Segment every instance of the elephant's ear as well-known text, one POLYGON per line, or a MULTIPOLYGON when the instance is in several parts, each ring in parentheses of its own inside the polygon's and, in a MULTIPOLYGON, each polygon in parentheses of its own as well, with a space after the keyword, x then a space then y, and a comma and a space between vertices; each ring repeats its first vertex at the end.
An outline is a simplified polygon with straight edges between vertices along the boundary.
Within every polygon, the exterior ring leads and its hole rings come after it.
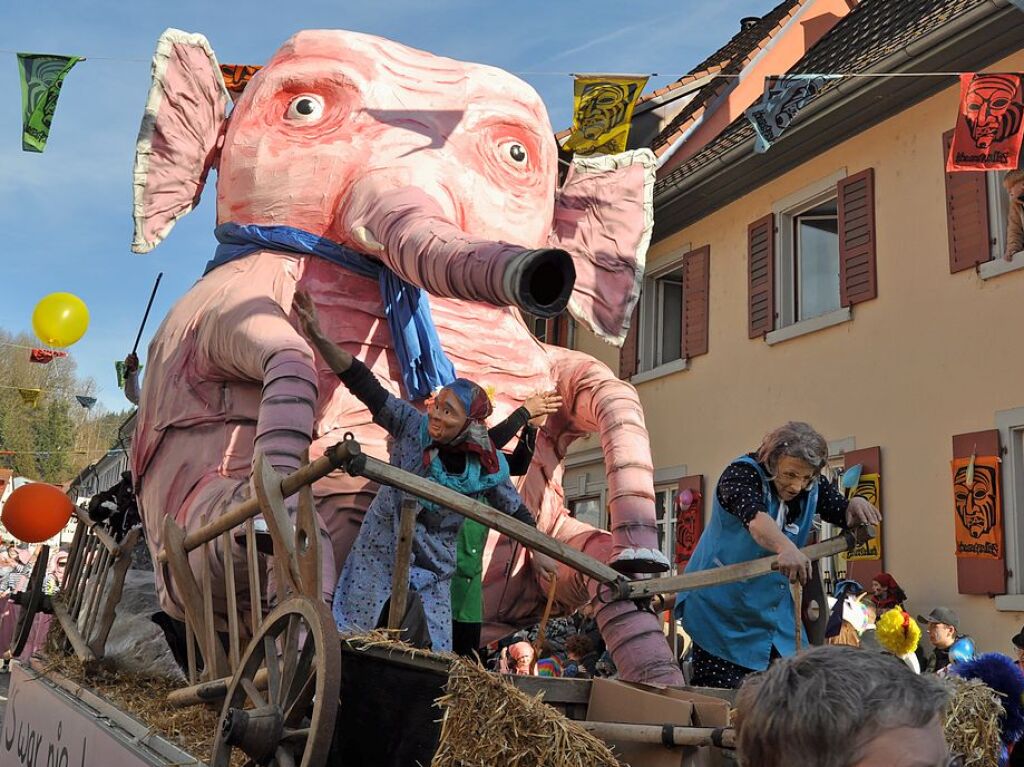
POLYGON ((620 347, 625 339, 632 313, 640 294, 647 251, 653 227, 653 191, 656 163, 653 153, 646 148, 613 155, 575 158, 556 201, 553 232, 549 243, 572 254, 576 271, 576 282, 569 304, 571 314, 607 342, 620 347))
POLYGON ((138 253, 149 252, 166 237, 177 220, 193 209, 198 202, 209 170, 216 162, 230 99, 214 52, 204 36, 171 28, 161 34, 152 63, 152 82, 137 142, 134 166, 133 195, 134 232, 132 250, 138 253))

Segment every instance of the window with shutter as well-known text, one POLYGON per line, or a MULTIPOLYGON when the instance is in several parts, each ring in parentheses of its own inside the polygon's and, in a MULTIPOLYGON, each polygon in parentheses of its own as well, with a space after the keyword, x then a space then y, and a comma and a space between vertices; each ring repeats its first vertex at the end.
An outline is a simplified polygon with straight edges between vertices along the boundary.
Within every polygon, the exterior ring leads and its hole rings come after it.
MULTIPOLYGON (((978 264, 991 260, 991 226, 989 212, 989 183, 984 172, 945 172, 945 184, 949 245, 949 256, 950 272, 955 273, 975 268, 978 264)), ((944 166, 952 143, 953 131, 949 131, 943 137, 944 150, 942 159, 944 166)))
POLYGON ((683 262, 682 343, 682 356, 688 359, 708 352, 709 314, 709 288, 710 246, 705 246, 686 255, 683 262))
POLYGON ((873 169, 869 168, 839 182, 837 186, 838 200, 838 234, 840 278, 840 298, 842 306, 849 306, 877 297, 875 217, 874 212, 874 182, 873 169))
POLYGON ((750 338, 762 337, 775 328, 775 302, 774 297, 775 279, 774 228, 774 214, 769 214, 748 226, 748 334, 750 338))

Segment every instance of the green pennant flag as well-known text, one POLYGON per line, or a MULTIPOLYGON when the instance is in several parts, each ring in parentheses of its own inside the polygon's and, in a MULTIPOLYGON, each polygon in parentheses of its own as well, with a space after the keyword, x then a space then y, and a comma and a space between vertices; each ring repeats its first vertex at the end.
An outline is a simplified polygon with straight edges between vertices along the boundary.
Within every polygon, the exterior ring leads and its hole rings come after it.
MULTIPOLYGON (((124 389, 127 375, 127 371, 123 360, 114 361, 117 378, 117 383, 119 388, 124 389)), ((143 366, 139 365, 136 373, 141 374, 143 366)))
POLYGON ((84 57, 19 53, 17 57, 21 76, 23 119, 23 151, 42 152, 45 147, 63 80, 75 64, 84 57))

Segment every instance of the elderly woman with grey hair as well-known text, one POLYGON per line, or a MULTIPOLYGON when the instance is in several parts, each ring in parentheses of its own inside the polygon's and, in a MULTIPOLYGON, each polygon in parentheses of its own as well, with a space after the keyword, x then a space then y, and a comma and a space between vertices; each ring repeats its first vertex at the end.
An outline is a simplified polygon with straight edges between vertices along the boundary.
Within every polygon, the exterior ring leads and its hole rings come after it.
POLYGON ((852 647, 822 646, 776 664, 772 668, 745 681, 737 696, 735 721, 738 763, 743 767, 878 767, 951 767, 964 764, 963 757, 950 755, 943 732, 943 717, 951 693, 935 676, 915 674, 892 655, 868 652, 852 647))
POLYGON ((766 669, 772 660, 796 653, 796 620, 789 584, 808 581, 812 563, 798 550, 807 543, 816 514, 829 523, 844 527, 880 521, 879 511, 862 497, 847 501, 821 473, 828 456, 827 441, 807 423, 790 422, 768 433, 757 451, 740 457, 729 465, 720 477, 713 499, 712 515, 685 570, 690 573, 777 555, 778 571, 739 583, 725 584, 679 594, 675 610, 693 641, 693 686, 737 688, 749 673, 766 669))

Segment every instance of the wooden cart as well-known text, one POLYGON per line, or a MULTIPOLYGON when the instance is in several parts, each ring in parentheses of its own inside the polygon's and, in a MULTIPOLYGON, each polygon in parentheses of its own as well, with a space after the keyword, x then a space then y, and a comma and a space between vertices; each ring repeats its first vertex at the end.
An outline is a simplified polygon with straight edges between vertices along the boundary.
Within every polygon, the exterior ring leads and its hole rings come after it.
MULTIPOLYGON (((689 575, 630 581, 614 569, 506 515, 441 486, 363 454, 357 442, 349 436, 316 460, 283 479, 262 456, 256 456, 253 475, 254 497, 229 509, 223 516, 186 535, 169 515, 164 522, 164 544, 156 566, 167 565, 173 587, 183 601, 187 643, 187 685, 168 695, 174 705, 220 705, 221 714, 210 767, 227 767, 236 753, 242 753, 246 765, 320 767, 326 763, 335 734, 342 681, 342 650, 333 617, 321 597, 320 539, 311 486, 317 480, 338 469, 398 488, 412 496, 441 504, 580 571, 601 583, 601 600, 641 599, 716 584, 742 580, 772 571, 774 557, 689 575), (215 613, 209 555, 198 557, 204 565, 194 572, 188 554, 210 546, 221 541, 227 611, 215 613), (254 520, 259 514, 265 520, 273 543, 273 557, 258 551, 254 520), (235 563, 231 539, 244 529, 244 561, 235 563), (298 493, 297 515, 292 523, 284 499, 298 493)), ((115 543, 85 517, 76 534, 62 598, 49 604, 77 655, 100 656, 122 583, 132 542, 115 543), (96 596, 112 573, 115 580, 107 605, 96 596)), ((415 504, 404 506, 389 624, 395 626, 404 611, 415 504)), ((847 550, 871 534, 866 528, 804 549, 812 560, 847 550)))

